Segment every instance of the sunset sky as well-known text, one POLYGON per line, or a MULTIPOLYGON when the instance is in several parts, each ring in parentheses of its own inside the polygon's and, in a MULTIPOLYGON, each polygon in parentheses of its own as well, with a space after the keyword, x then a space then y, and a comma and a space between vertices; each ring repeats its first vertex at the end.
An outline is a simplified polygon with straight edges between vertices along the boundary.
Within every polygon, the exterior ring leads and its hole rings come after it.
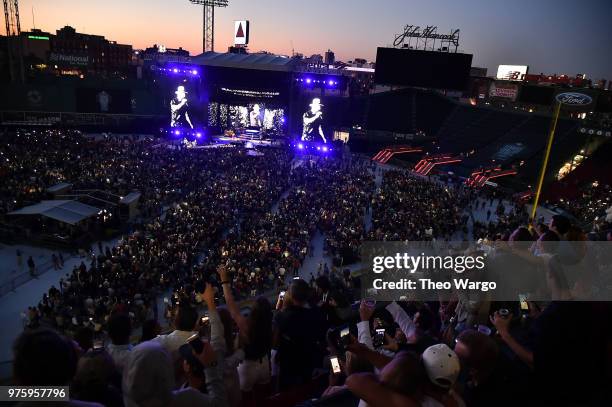
MULTIPOLYGON (((348 60, 358 57, 374 60, 377 46, 389 45, 405 24, 436 25, 445 33, 456 27, 461 30, 461 50, 474 54, 473 66, 485 66, 493 75, 498 64, 527 64, 531 73, 586 73, 589 78, 612 78, 612 0, 586 0, 581 2, 565 0, 429 0, 425 1, 399 0, 366 1, 362 0, 230 0, 230 7, 216 11, 216 50, 224 52, 230 44, 234 20, 247 19, 251 21, 251 51, 265 50, 290 55, 292 48, 307 55, 324 52, 329 48, 335 51, 338 58, 348 60)), ((36 28, 52 32, 65 25, 71 25, 81 32, 103 35, 108 39, 142 48, 158 43, 174 48, 181 46, 196 54, 201 53, 202 10, 186 0, 19 0, 22 30, 28 30, 33 26, 32 7, 34 11, 36 28)))

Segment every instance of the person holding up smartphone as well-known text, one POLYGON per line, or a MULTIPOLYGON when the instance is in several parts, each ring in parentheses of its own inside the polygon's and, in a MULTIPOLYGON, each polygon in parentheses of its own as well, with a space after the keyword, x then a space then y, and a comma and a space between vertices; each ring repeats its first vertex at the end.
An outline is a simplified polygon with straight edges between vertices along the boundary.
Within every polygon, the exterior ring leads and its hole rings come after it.
POLYGON ((209 342, 202 341, 197 334, 189 338, 189 343, 181 345, 180 349, 191 348, 191 359, 199 364, 203 369, 206 394, 192 387, 173 390, 175 381, 173 363, 168 353, 160 343, 153 340, 141 343, 133 349, 124 370, 122 387, 125 406, 163 405, 168 406, 187 406, 191 405, 204 407, 221 406, 227 406, 227 397, 222 378, 223 374, 219 357, 209 342))
MULTIPOLYGON (((226 329, 231 329, 223 321, 220 314, 220 310, 217 310, 215 299, 215 288, 208 282, 202 295, 202 299, 206 303, 208 310, 208 316, 203 317, 201 322, 206 323, 210 325, 210 344, 219 357, 222 362, 223 380, 226 389, 237 389, 239 386, 239 378, 237 368, 240 362, 244 360, 244 351, 240 349, 234 351, 234 344, 227 341, 233 341, 233 336, 226 335, 226 329)), ((241 402, 241 393, 236 391, 230 391, 227 395, 229 406, 234 407, 239 406, 241 402)))
POLYGON ((226 266, 219 266, 217 270, 221 278, 221 283, 226 304, 231 316, 239 329, 239 342, 243 344, 244 358, 238 366, 238 372, 240 384, 240 388, 243 393, 243 397, 250 397, 244 393, 251 393, 256 386, 269 384, 271 379, 270 370, 270 355, 272 344, 272 306, 266 298, 261 296, 256 299, 248 317, 243 316, 233 296, 230 276, 226 266))

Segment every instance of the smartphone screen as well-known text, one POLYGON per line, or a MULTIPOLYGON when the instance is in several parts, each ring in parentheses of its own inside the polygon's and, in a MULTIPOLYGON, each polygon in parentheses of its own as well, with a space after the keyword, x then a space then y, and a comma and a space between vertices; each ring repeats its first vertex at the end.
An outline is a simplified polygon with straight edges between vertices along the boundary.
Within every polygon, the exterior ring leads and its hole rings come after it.
POLYGON ((330 358, 333 374, 339 374, 341 371, 340 365, 337 356, 336 358, 335 356, 330 358))
POLYGON ((205 324, 209 322, 209 317, 207 316, 203 316, 201 319, 202 324, 205 324))
POLYGON ((380 329, 376 329, 377 336, 378 335, 383 336, 384 338, 385 330, 384 328, 378 328, 380 329))
POLYGON ((350 333, 349 327, 345 327, 345 328, 341 330, 340 335, 341 339, 342 338, 346 336, 350 333))
POLYGON ((279 295, 280 298, 283 299, 285 295, 286 291, 281 291, 279 295))
POLYGON ((527 311, 529 310, 529 306, 527 300, 527 296, 523 294, 519 294, 519 298, 520 306, 521 311, 527 311))

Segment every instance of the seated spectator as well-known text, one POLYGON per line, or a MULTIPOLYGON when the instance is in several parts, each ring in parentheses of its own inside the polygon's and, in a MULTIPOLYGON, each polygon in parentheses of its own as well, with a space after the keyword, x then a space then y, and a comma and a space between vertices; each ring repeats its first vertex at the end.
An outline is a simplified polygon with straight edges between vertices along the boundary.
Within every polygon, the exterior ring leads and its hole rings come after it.
MULTIPOLYGON (((41 330, 25 331, 16 340, 13 347, 13 378, 17 386, 70 386, 76 372, 77 362, 77 356, 76 345, 53 331, 42 329, 41 330)), ((96 403, 90 403, 77 400, 71 400, 65 405, 73 407, 100 407, 103 405, 96 403)), ((39 404, 22 402, 20 406, 39 404)))

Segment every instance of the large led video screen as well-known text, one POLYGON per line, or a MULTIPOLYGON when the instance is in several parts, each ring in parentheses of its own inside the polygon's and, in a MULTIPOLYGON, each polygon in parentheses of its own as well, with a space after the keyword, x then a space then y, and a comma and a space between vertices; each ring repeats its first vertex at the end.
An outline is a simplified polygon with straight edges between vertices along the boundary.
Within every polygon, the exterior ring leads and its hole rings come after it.
POLYGON ((302 115, 302 124, 301 141, 312 141, 326 143, 330 140, 331 135, 327 128, 325 120, 325 106, 322 102, 321 98, 315 97, 310 100, 310 103, 306 106, 302 115))
POLYGON ((472 59, 472 54, 455 53, 379 47, 377 51, 375 78, 376 84, 403 86, 411 86, 427 88, 462 91, 467 89, 472 59))
POLYGON ((206 68, 203 84, 209 94, 209 99, 215 102, 233 105, 245 105, 257 103, 273 104, 277 106, 288 106, 288 91, 291 84, 291 73, 283 71, 271 71, 252 69, 247 69, 210 66, 206 68))
POLYGON ((208 125, 212 127, 219 127, 224 130, 255 129, 269 135, 281 136, 285 134, 285 110, 271 105, 269 106, 264 103, 260 103, 242 104, 240 105, 211 102, 208 106, 208 125))
POLYGON ((203 122, 204 112, 203 104, 200 97, 200 86, 197 80, 181 79, 166 79, 163 84, 164 107, 168 113, 168 125, 172 128, 195 129, 202 128, 205 123, 203 122))
POLYGON ((132 113, 132 105, 131 94, 130 90, 120 89, 94 88, 76 88, 76 107, 78 112, 87 113, 127 114, 132 113))

